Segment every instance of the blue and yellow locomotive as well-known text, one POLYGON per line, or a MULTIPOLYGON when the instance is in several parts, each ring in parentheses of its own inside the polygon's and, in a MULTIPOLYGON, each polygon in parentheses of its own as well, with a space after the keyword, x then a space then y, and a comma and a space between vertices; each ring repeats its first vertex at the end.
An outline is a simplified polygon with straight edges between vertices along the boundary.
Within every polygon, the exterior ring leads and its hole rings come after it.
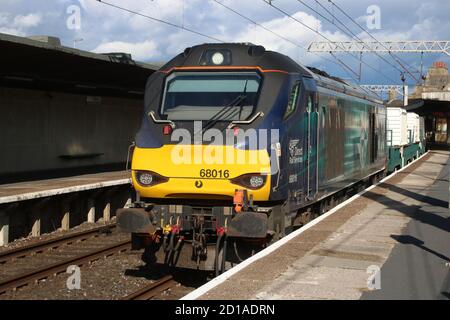
POLYGON ((118 210, 117 222, 122 230, 132 233, 133 248, 146 248, 146 260, 177 266, 221 271, 277 239, 294 227, 304 224, 313 217, 325 211, 343 198, 348 190, 359 187, 363 183, 381 178, 386 172, 386 109, 380 101, 353 85, 315 69, 302 66, 286 56, 252 44, 206 44, 188 48, 165 65, 148 79, 145 92, 145 110, 132 155, 131 174, 137 198, 130 208, 118 210))

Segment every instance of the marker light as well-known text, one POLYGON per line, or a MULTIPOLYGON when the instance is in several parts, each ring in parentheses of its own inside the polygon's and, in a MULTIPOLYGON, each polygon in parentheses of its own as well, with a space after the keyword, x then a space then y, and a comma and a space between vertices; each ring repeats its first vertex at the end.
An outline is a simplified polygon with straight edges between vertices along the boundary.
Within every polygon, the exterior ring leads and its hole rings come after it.
POLYGON ((166 135, 170 135, 172 132, 172 126, 168 125, 165 125, 163 128, 163 134, 166 135))
POLYGON ((212 55, 211 59, 213 63, 213 64, 217 65, 221 65, 224 61, 224 57, 222 53, 221 52, 217 52, 212 55))

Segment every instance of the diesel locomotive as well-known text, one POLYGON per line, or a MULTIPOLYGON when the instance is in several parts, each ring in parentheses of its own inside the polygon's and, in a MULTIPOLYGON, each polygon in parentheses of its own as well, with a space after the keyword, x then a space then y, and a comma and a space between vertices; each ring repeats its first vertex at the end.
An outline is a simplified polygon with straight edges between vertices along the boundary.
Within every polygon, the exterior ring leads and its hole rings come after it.
POLYGON ((123 231, 131 233, 133 249, 145 248, 144 256, 147 262, 162 263, 172 266, 210 270, 220 273, 331 207, 346 196, 348 191, 381 178, 386 174, 387 159, 386 136, 386 108, 377 97, 364 91, 359 87, 314 68, 302 66, 283 54, 266 50, 262 45, 232 44, 203 44, 186 49, 149 77, 145 90, 145 105, 141 125, 132 149, 131 176, 137 199, 129 207, 117 211, 117 223, 123 231))

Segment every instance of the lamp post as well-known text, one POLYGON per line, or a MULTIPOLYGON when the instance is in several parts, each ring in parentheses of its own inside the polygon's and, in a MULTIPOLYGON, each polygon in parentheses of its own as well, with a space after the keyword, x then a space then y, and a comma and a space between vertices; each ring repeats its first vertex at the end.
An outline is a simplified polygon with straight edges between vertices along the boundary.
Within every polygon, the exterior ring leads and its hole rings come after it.
POLYGON ((73 41, 73 48, 76 48, 76 43, 79 42, 83 41, 85 39, 81 38, 75 38, 73 41))

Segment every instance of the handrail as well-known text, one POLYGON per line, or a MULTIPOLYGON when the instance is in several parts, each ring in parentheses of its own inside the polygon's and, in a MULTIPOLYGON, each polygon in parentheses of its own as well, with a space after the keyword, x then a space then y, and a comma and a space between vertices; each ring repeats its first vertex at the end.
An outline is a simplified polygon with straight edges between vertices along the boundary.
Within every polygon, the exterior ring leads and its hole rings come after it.
POLYGON ((148 114, 152 119, 154 123, 159 123, 164 124, 162 123, 169 124, 174 130, 175 126, 175 123, 173 121, 169 120, 159 120, 155 118, 155 114, 154 111, 150 111, 148 114))
POLYGON ((310 201, 310 172, 311 152, 311 131, 310 133, 311 127, 311 112, 309 108, 307 108, 307 115, 308 119, 307 130, 307 152, 306 156, 307 170, 307 176, 306 187, 305 198, 310 201))
POLYGON ((130 155, 132 156, 132 155, 134 151, 134 149, 136 145, 134 141, 133 141, 129 147, 128 148, 127 159, 125 171, 129 171, 129 167, 130 161, 131 160, 130 155))
POLYGON ((264 115, 264 113, 262 112, 257 112, 252 118, 248 120, 237 120, 233 121, 228 125, 227 129, 230 129, 234 127, 235 125, 240 124, 249 124, 253 122, 259 117, 263 117, 264 115))
POLYGON ((318 109, 316 112, 315 110, 317 120, 316 123, 317 127, 316 146, 316 188, 315 197, 316 197, 319 191, 319 156, 320 152, 319 152, 320 132, 320 115, 318 109))

